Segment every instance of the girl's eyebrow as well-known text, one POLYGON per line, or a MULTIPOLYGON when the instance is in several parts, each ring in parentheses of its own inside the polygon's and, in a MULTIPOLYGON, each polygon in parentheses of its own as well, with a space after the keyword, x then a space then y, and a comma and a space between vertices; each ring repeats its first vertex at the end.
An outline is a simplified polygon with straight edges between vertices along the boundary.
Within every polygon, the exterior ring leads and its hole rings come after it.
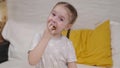
POLYGON ((56 13, 56 11, 54 10, 51 11, 56 13))
POLYGON ((65 19, 65 17, 63 16, 61 16, 59 17, 65 19))
MULTIPOLYGON (((58 17, 65 19, 65 17, 61 15, 58 17)), ((51 11, 54 13, 56 13, 56 11, 54 10, 51 11)))

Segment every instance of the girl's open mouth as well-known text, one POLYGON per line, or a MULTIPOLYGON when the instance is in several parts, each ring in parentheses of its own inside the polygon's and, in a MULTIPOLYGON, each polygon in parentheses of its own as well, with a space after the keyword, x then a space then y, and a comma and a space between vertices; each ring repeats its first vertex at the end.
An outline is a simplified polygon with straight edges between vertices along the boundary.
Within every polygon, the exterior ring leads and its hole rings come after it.
POLYGON ((56 27, 54 26, 53 25, 52 30, 56 30, 56 27))

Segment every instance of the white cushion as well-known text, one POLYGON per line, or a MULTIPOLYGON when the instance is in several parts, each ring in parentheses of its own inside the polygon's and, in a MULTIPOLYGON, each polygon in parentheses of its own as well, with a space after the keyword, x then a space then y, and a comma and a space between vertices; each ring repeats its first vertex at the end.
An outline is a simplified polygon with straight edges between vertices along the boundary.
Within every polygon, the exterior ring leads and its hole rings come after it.
POLYGON ((39 31, 44 27, 44 24, 29 23, 17 22, 9 20, 6 24, 3 30, 2 34, 3 36, 6 40, 10 41, 9 52, 9 61, 2 64, 0 64, 0 67, 5 68, 12 66, 11 68, 29 68, 25 66, 29 66, 31 67, 28 62, 28 53, 27 55, 30 46, 31 44, 31 42, 35 34, 39 31), (16 65, 20 65, 19 67, 16 65), (10 60, 13 59, 15 60, 10 60))
POLYGON ((120 51, 120 45, 119 47, 120 41, 120 23, 112 21, 110 22, 111 24, 111 42, 112 46, 113 54, 119 53, 120 51))
POLYGON ((0 68, 36 68, 33 66, 31 66, 26 62, 25 61, 13 58, 10 58, 12 59, 8 59, 10 60, 6 62, 0 64, 0 68))
POLYGON ((113 68, 120 68, 120 23, 118 22, 112 21, 110 22, 111 26, 111 40, 112 52, 113 64, 113 68))
POLYGON ((6 24, 2 33, 3 37, 8 40, 10 41, 9 53, 9 57, 12 58, 27 59, 27 52, 31 43, 33 37, 35 33, 37 33, 38 30, 39 32, 41 28, 39 27, 43 24, 39 24, 39 25, 35 23, 31 24, 33 23, 25 23, 21 22, 23 23, 19 22, 11 21, 9 20, 6 24))

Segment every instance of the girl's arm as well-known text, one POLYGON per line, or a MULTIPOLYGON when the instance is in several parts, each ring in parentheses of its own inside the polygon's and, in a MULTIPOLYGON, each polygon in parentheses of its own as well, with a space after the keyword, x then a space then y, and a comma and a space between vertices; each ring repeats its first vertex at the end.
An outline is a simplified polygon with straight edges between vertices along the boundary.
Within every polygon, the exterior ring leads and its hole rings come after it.
POLYGON ((46 30, 43 35, 43 36, 35 48, 29 52, 28 56, 29 64, 34 65, 36 65, 40 60, 42 56, 47 45, 49 40, 50 40, 51 37, 48 30, 46 30))
POLYGON ((77 68, 77 66, 75 62, 68 62, 68 68, 77 68))

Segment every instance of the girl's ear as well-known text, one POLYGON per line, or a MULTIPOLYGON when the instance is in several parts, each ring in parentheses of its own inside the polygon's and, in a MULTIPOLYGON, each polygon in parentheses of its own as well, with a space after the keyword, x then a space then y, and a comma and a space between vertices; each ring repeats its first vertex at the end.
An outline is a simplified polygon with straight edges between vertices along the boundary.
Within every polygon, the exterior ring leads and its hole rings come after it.
POLYGON ((72 26, 72 24, 68 24, 65 26, 65 30, 69 30, 72 26))

